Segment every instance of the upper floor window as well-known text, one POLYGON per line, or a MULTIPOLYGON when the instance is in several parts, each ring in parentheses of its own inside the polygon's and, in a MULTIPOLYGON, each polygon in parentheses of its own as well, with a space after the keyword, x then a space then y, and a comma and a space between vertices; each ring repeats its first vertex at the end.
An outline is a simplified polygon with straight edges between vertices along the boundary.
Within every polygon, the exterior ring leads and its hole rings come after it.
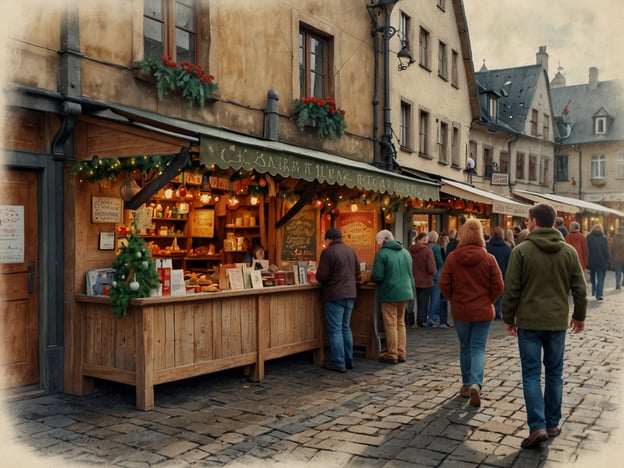
POLYGON ((428 31, 421 27, 419 37, 419 64, 429 70, 431 69, 430 58, 430 34, 428 31))
POLYGON ((300 97, 309 96, 322 97, 331 95, 333 91, 331 87, 329 78, 331 46, 331 42, 330 38, 302 26, 299 33, 299 59, 300 97))
POLYGON ((483 146, 483 165, 485 172, 485 178, 491 178, 493 173, 494 169, 493 155, 492 148, 488 146, 483 146))
POLYGON ((444 0, 437 0, 437 4, 438 8, 439 8, 443 11, 445 11, 446 7, 446 1, 444 0))
POLYGON ((439 43, 438 56, 438 75, 442 78, 446 80, 448 79, 448 66, 447 51, 447 47, 445 43, 440 41, 439 43))
POLYGON ((538 114, 539 116, 538 110, 532 108, 531 113, 531 118, 530 122, 531 126, 531 135, 536 136, 538 136, 538 114))
POLYGON ((529 177, 528 177, 530 181, 536 181, 537 179, 537 156, 535 155, 529 155, 529 171, 528 173, 529 177))
POLYGON ((597 135, 602 135, 607 133, 607 118, 605 117, 598 117, 594 118, 594 133, 597 135))
POLYGON ((550 138, 549 123, 550 125, 550 118, 548 114, 544 114, 543 117, 543 127, 542 138, 546 140, 550 138))
POLYGON ((412 133, 412 129, 411 118, 412 108, 410 104, 404 101, 401 101, 400 128, 400 145, 402 148, 411 149, 412 147, 411 137, 412 133))
POLYGON ((624 153, 620 153, 617 155, 617 159, 616 178, 619 179, 624 179, 624 153))
POLYGON ((165 56, 170 56, 177 62, 187 61, 195 63, 197 59, 196 55, 197 47, 196 20, 197 16, 195 0, 144 0, 144 13, 143 17, 144 33, 144 57, 150 57, 161 58, 165 56))
POLYGON ((423 110, 419 111, 419 153, 423 155, 429 155, 429 113, 423 110))
POLYGON ((509 171, 509 153, 507 152, 501 151, 499 157, 499 171, 503 173, 508 173, 509 171))
POLYGON ((568 181, 568 155, 558 155, 556 161, 556 180, 559 182, 568 181))
POLYGON ((524 171, 525 161, 525 154, 522 152, 517 152, 516 155, 516 179, 521 180, 525 179, 524 171))
POLYGON ((441 162, 448 163, 448 139, 449 125, 445 122, 440 122, 438 138, 439 160, 441 162))
POLYGON ((451 162, 453 166, 460 167, 460 127, 454 124, 452 129, 451 144, 451 162))
POLYGON ((539 181, 541 185, 548 185, 549 177, 550 165, 550 161, 547 157, 542 157, 541 162, 540 181, 539 181))
POLYGON ((456 87, 458 87, 458 81, 459 59, 459 55, 457 51, 453 50, 452 49, 451 56, 452 60, 451 65, 451 84, 456 87))
POLYGON ((598 155, 593 155, 590 162, 590 179, 602 179, 606 178, 606 160, 604 154, 600 154, 598 155))

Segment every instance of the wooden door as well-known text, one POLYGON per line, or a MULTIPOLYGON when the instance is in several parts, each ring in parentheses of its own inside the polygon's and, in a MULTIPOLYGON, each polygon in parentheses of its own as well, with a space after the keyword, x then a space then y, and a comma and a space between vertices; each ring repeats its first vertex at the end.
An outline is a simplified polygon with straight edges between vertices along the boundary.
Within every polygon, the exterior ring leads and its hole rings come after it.
POLYGON ((39 345, 38 268, 38 180, 37 172, 17 170, 0 171, 0 386, 5 388, 36 384, 39 380, 39 345))

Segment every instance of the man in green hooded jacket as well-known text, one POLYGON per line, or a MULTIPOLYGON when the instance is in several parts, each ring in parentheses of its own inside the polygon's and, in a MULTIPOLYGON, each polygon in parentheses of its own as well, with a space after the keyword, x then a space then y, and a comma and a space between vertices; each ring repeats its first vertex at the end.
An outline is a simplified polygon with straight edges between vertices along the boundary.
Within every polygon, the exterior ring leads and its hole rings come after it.
POLYGON ((380 355, 379 360, 384 363, 395 364, 406 361, 406 342, 405 311, 409 301, 414 300, 414 280, 412 270, 412 259, 410 254, 399 241, 395 240, 393 234, 387 230, 382 230, 376 234, 376 240, 380 250, 376 253, 371 274, 371 281, 378 283, 377 296, 382 314, 387 347, 387 351, 380 355))
POLYGON ((573 333, 583 332, 588 300, 584 274, 581 268, 576 250, 564 240, 560 233, 553 226, 556 216, 555 208, 545 202, 533 206, 529 211, 529 233, 524 241, 513 249, 506 272, 502 308, 502 314, 508 336, 517 336, 522 370, 523 390, 530 434, 521 444, 521 448, 535 448, 547 439, 559 436, 563 388, 563 367, 566 332, 569 326, 573 333), (543 394, 541 386, 542 351, 545 371, 545 384, 543 394), (570 321, 569 294, 571 290, 574 306, 570 321))

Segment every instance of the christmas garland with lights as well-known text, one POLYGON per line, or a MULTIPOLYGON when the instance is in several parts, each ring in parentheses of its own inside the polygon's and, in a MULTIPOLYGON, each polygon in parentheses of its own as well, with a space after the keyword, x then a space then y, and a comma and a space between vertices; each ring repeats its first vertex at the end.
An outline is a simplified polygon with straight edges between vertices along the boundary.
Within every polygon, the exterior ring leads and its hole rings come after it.
POLYGON ((144 240, 136 234, 130 234, 127 244, 122 246, 113 266, 116 271, 116 278, 109 289, 109 297, 113 308, 113 312, 119 319, 126 315, 129 302, 133 298, 150 297, 150 291, 160 285, 160 279, 150 250, 144 240))

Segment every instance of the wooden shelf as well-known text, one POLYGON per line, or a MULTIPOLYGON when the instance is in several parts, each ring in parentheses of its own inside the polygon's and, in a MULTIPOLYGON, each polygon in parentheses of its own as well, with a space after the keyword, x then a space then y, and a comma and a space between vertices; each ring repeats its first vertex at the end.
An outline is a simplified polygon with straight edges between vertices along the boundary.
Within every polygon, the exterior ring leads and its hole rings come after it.
POLYGON ((180 218, 182 217, 174 218, 170 218, 172 217, 167 218, 161 217, 163 218, 153 217, 152 216, 152 221, 164 221, 183 222, 187 222, 188 220, 188 218, 180 218))

